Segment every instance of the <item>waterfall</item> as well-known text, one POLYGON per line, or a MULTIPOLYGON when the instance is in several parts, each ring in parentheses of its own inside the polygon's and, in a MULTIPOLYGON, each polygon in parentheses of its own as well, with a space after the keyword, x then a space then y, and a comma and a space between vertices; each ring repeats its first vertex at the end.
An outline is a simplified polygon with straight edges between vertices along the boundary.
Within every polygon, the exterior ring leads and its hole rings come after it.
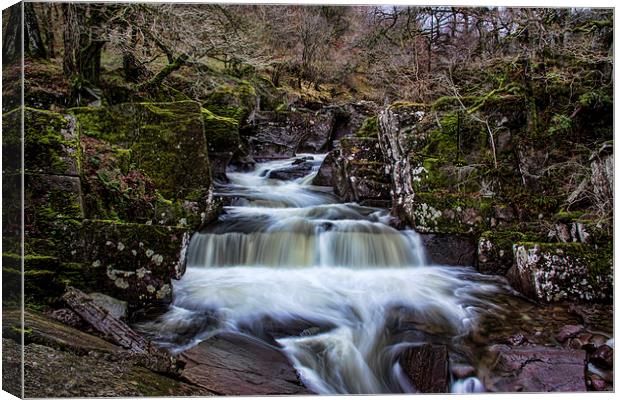
MULTIPOLYGON (((219 188, 219 194, 228 198, 228 205, 217 223, 192 237, 187 254, 187 271, 182 279, 174 284, 175 302, 157 325, 160 340, 176 351, 181 351, 222 330, 245 332, 260 337, 267 321, 284 325, 302 321, 310 327, 295 335, 285 334, 274 338, 291 360, 306 385, 317 393, 375 393, 408 392, 413 390, 397 361, 403 347, 435 337, 450 345, 454 338, 466 335, 474 324, 480 310, 493 308, 488 298, 499 290, 497 283, 479 279, 472 269, 427 265, 419 235, 411 230, 398 231, 389 225, 390 218, 386 210, 339 203, 330 191, 309 184, 324 156, 313 155, 312 168, 307 176, 287 181, 269 179, 269 171, 293 167, 293 159, 260 163, 253 172, 228 174, 231 183, 219 188)), ((457 392, 482 390, 479 381, 470 380, 453 384, 452 389, 457 392)))

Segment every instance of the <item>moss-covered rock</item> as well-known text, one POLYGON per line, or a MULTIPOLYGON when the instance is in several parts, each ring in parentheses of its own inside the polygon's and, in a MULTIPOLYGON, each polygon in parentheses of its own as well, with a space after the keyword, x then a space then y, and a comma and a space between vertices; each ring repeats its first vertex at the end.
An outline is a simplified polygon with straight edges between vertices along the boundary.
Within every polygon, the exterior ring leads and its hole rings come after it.
MULTIPOLYGON (((77 250, 76 259, 88 267, 88 273, 95 277, 98 287, 86 288, 84 290, 95 290, 128 302, 132 309, 159 304, 168 304, 172 298, 171 280, 180 278, 185 268, 182 253, 189 238, 186 229, 180 227, 160 226, 141 224, 118 223, 113 221, 101 221, 85 220, 82 225, 80 238, 71 246, 72 250, 77 250)), ((64 274, 69 279, 69 273, 64 274)))
POLYGON ((257 107, 257 94, 255 88, 247 81, 240 80, 234 84, 225 84, 216 88, 207 95, 202 106, 218 116, 229 118, 235 120, 238 126, 244 124, 249 115, 257 107))
POLYGON ((79 132, 74 116, 66 116, 48 111, 24 108, 24 167, 26 172, 76 176, 80 175, 81 149, 79 145, 79 132))
POLYGON ((167 103, 130 103, 107 107, 84 107, 72 109, 68 111, 76 116, 82 127, 83 134, 131 150, 131 161, 137 169, 143 170, 153 181, 160 192, 167 198, 182 198, 197 190, 207 191, 211 183, 206 141, 204 133, 203 115, 199 104, 190 101, 167 103))
POLYGON ((389 202, 390 196, 390 185, 389 176, 385 168, 385 161, 379 145, 378 139, 370 138, 343 138, 340 142, 339 156, 335 162, 337 173, 335 191, 337 195, 348 201, 356 201, 364 203, 389 202))
POLYGON ((54 175, 26 174, 24 178, 25 185, 24 204, 24 219, 26 234, 38 237, 43 237, 49 234, 58 223, 62 224, 67 220, 79 220, 84 218, 82 195, 79 177, 54 175))
POLYGON ((563 300, 580 301, 600 301, 607 302, 612 301, 613 293, 613 245, 611 241, 607 246, 596 248, 579 243, 553 243, 519 242, 512 246, 515 260, 514 266, 508 271, 507 276, 512 285, 523 294, 534 299, 545 302, 555 302, 563 300))

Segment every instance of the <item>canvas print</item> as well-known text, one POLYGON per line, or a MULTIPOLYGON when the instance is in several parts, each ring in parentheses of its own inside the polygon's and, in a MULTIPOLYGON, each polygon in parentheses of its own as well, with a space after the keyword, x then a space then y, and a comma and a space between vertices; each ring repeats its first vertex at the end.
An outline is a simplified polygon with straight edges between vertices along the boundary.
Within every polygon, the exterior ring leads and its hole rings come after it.
POLYGON ((613 280, 613 52, 613 8, 540 8, 398 5, 326 5, 51 1, 18 3, 2 11, 2 207, 2 389, 20 398, 87 397, 436 393, 592 392, 614 390, 613 280))

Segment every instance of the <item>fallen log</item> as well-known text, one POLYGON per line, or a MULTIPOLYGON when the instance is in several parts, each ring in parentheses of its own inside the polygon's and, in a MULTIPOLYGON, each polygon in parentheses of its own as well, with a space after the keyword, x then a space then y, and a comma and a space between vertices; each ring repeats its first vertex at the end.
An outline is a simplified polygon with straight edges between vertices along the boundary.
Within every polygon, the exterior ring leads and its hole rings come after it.
POLYGON ((94 302, 94 300, 79 290, 69 286, 63 298, 67 305, 83 319, 112 342, 128 350, 133 353, 149 353, 152 347, 149 341, 134 331, 122 321, 112 315, 105 309, 94 302))

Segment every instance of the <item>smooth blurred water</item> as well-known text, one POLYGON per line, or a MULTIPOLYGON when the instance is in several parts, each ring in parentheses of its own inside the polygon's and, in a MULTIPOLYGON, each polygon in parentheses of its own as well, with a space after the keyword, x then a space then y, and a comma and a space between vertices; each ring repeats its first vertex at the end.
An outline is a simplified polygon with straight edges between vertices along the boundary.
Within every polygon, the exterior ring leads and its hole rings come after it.
MULTIPOLYGON (((230 204, 216 224, 192 237, 187 255, 187 271, 182 279, 174 284, 175 301, 172 307, 156 324, 159 340, 179 352, 221 331, 240 331, 275 341, 288 355, 307 386, 318 393, 382 393, 415 391, 397 363, 399 355, 408 345, 434 340, 453 346, 475 326, 478 315, 495 307, 491 298, 505 289, 498 282, 482 277, 471 269, 427 265, 421 240, 414 231, 398 231, 389 225, 390 218, 386 210, 339 203, 329 189, 310 186, 324 156, 314 155, 313 170, 310 175, 291 181, 266 179, 269 170, 291 166, 293 159, 261 163, 250 173, 229 173, 230 184, 219 188, 219 194, 230 198, 230 204)), ((479 380, 456 381, 452 386, 453 392, 478 392, 484 389, 479 380)))

